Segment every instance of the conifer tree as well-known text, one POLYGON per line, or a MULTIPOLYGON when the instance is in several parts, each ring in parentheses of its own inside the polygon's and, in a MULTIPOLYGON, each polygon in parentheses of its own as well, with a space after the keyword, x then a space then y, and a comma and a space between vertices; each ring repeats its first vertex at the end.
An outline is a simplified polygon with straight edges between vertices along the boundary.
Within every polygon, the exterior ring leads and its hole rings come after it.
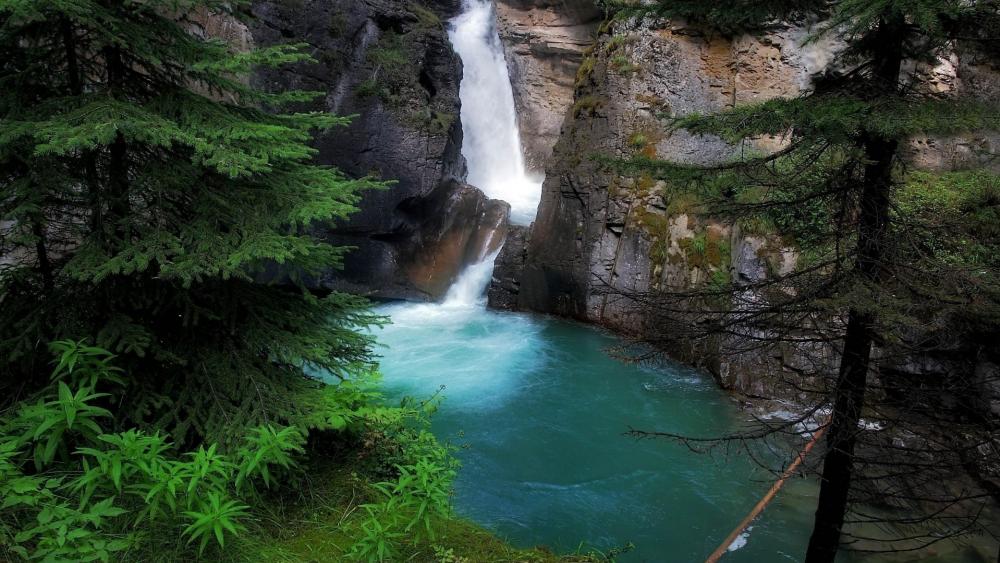
MULTIPOLYGON (((667 181, 669 189, 698 195, 702 211, 739 223, 766 220, 790 240, 798 241, 806 259, 794 273, 762 283, 675 295, 637 295, 679 328, 692 303, 716 302, 725 295, 733 304, 753 292, 752 303, 706 312, 686 332, 689 337, 769 335, 768 341, 835 341, 840 367, 829 387, 798 387, 819 396, 814 411, 827 403, 831 408, 814 529, 805 559, 810 563, 833 562, 839 547, 852 492, 859 487, 858 465, 875 474, 888 503, 909 495, 916 505, 938 502, 934 509, 952 519, 951 506, 962 500, 983 500, 961 492, 943 499, 909 489, 904 493, 886 486, 895 480, 934 486, 933 479, 962 468, 991 445, 989 431, 996 423, 980 420, 971 426, 986 431, 964 441, 966 428, 935 401, 878 406, 870 388, 874 345, 903 347, 918 333, 926 347, 952 330, 988 341, 1000 332, 1000 265, 994 228, 1000 184, 996 175, 982 170, 972 174, 959 190, 934 185, 928 199, 918 202, 902 188, 909 177, 901 152, 910 138, 919 135, 945 135, 1000 129, 1000 111, 996 105, 941 95, 925 87, 919 70, 957 47, 984 53, 996 48, 1000 6, 994 1, 934 0, 788 0, 714 3, 661 0, 647 3, 612 3, 626 14, 662 16, 701 24, 723 35, 761 31, 781 21, 820 21, 816 36, 837 35, 845 44, 837 65, 802 97, 735 108, 717 115, 681 117, 672 126, 746 145, 764 136, 786 139, 783 149, 765 154, 749 152, 719 167, 695 168, 639 157, 620 167, 647 172, 667 181), (859 452, 863 412, 894 418, 899 430, 917 430, 930 446, 899 448, 895 456, 882 449, 864 458, 859 452), (950 207, 933 207, 951 197, 960 202, 950 207)), ((904 396, 928 382, 881 382, 878 399, 904 396)), ((932 382, 927 391, 944 389, 945 382, 932 382)), ((914 515, 906 523, 925 523, 914 515)))
POLYGON ((205 18, 240 18, 246 3, 232 0, 1 0, 0 5, 0 220, 0 397, 15 397, 45 382, 46 343, 53 340, 90 338, 118 354, 130 381, 123 404, 117 406, 121 421, 167 429, 177 442, 203 438, 223 442, 249 424, 295 415, 296 393, 316 384, 305 372, 318 369, 346 377, 369 365, 369 339, 361 329, 373 321, 362 300, 341 294, 315 295, 305 283, 324 269, 339 266, 345 249, 331 246, 312 232, 316 224, 342 219, 354 210, 361 190, 379 185, 367 179, 351 179, 332 168, 315 164, 309 142, 314 131, 345 125, 350 119, 319 112, 289 112, 281 109, 312 99, 317 93, 261 91, 249 79, 255 67, 280 65, 306 59, 297 45, 242 51, 202 33, 205 18))

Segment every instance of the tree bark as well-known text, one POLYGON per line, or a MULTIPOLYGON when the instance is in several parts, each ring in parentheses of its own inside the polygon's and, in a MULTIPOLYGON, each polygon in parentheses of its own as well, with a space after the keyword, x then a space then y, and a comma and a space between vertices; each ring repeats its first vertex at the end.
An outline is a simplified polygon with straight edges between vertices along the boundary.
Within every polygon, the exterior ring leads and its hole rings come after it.
MULTIPOLYGON (((84 172, 84 181, 87 191, 90 219, 90 228, 92 236, 96 237, 99 242, 104 240, 103 206, 100 183, 98 177, 95 152, 90 149, 84 149, 81 154, 84 172)), ((76 32, 71 21, 64 18, 61 23, 61 29, 65 52, 70 95, 80 97, 84 91, 83 76, 77 51, 77 37, 76 32)))
MULTIPOLYGON (((842 357, 834 394, 834 402, 814 526, 807 550, 806 563, 833 563, 839 548, 843 525, 847 511, 854 467, 854 455, 865 398, 876 317, 873 303, 867 303, 849 309, 842 357)), ((857 256, 855 267, 858 283, 869 286, 873 294, 878 295, 888 232, 893 165, 898 147, 897 140, 865 133, 859 138, 866 160, 860 198, 857 231, 857 256)), ((903 21, 897 17, 890 21, 881 20, 875 33, 879 48, 872 60, 872 96, 892 96, 897 92, 902 56, 903 21)))
POLYGON ((36 256, 38 263, 39 272, 42 278, 43 286, 43 290, 46 295, 51 294, 54 289, 54 278, 52 265, 47 251, 46 242, 47 242, 45 228, 43 224, 41 214, 32 220, 32 231, 36 240, 35 245, 36 256))
MULTIPOLYGON (((130 212, 128 166, 128 147, 124 137, 120 131, 109 147, 108 178, 107 195, 109 208, 108 213, 115 236, 110 249, 113 253, 119 251, 124 247, 129 236, 129 230, 126 224, 130 212)), ((122 90, 126 68, 120 49, 109 47, 103 50, 107 68, 107 85, 109 93, 113 96, 125 96, 122 90)))

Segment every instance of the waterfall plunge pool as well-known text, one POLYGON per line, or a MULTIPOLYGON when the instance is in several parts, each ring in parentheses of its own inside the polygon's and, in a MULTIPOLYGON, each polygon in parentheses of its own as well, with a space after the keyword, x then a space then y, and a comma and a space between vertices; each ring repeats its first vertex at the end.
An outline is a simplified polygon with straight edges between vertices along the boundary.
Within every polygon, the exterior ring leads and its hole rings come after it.
MULTIPOLYGON (((770 485, 771 475, 741 455, 699 455, 678 444, 660 440, 637 440, 623 434, 631 427, 709 436, 732 432, 747 416, 708 377, 675 363, 651 369, 617 361, 604 352, 618 340, 594 327, 538 316, 488 311, 476 300, 463 299, 452 292, 443 304, 393 304, 380 307, 378 312, 391 316, 394 323, 379 331, 385 388, 389 397, 431 397, 442 385, 444 400, 432 423, 438 438, 456 445, 462 466, 455 484, 455 505, 458 512, 520 546, 545 545, 560 553, 573 553, 581 546, 606 550, 632 542, 636 548, 619 561, 701 561, 721 542, 770 485)), ((794 478, 725 560, 730 561, 798 561, 804 552, 814 508, 815 484, 794 478)))
MULTIPOLYGON (((482 295, 492 273, 493 255, 463 272, 441 304, 391 304, 380 308, 394 323, 379 332, 385 388, 391 397, 429 397, 443 385, 445 400, 432 423, 438 438, 461 447, 458 455, 463 465, 455 485, 456 511, 519 545, 545 545, 564 554, 593 547, 604 551, 632 542, 637 547, 621 561, 700 561, 721 542, 767 487, 770 475, 744 457, 718 458, 700 456, 673 442, 637 441, 622 434, 632 427, 712 436, 730 432, 742 418, 737 408, 711 381, 676 364, 649 370, 615 361, 603 352, 616 340, 594 328, 547 318, 487 311, 482 295)), ((511 222, 526 225, 533 220, 541 192, 541 179, 531 177, 525 170, 511 85, 490 0, 463 0, 463 12, 449 24, 449 36, 465 67, 460 90, 464 139, 462 152, 468 162, 468 182, 511 204, 511 222)), ((795 560, 804 550, 812 508, 810 483, 792 483, 747 538, 737 540, 731 561, 795 560)))

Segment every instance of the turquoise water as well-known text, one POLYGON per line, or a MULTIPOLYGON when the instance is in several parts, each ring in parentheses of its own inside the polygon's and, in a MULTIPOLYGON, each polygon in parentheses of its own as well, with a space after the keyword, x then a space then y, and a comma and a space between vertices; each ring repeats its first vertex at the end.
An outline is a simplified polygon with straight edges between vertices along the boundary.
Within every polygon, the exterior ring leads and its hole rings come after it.
MULTIPOLYGON (((594 328, 559 320, 516 314, 487 312, 480 307, 451 300, 442 305, 390 305, 381 308, 395 323, 379 332, 385 384, 391 396, 427 397, 444 385, 445 400, 433 423, 435 434, 458 446, 462 467, 454 489, 457 511, 520 546, 544 545, 564 554, 576 551, 581 545, 604 550, 632 542, 636 548, 620 561, 703 561, 754 505, 774 479, 738 452, 728 455, 699 455, 678 444, 660 440, 638 440, 622 435, 631 427, 707 436, 733 431, 748 416, 707 377, 677 364, 654 369, 625 364, 604 353, 617 340, 594 328)), ((810 530, 815 488, 811 482, 798 479, 789 484, 755 524, 742 547, 726 555, 724 561, 795 561, 801 558, 810 530)))

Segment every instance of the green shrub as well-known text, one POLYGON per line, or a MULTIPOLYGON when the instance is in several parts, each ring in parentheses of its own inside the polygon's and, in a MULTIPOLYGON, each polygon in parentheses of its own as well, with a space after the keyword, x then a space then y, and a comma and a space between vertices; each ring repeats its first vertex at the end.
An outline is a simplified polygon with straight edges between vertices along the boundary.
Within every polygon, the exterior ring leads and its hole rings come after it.
POLYGON ((589 79, 593 72, 596 64, 596 58, 592 56, 586 56, 577 71, 576 76, 576 86, 580 86, 586 82, 589 79))
MULTIPOLYGON (((300 417, 295 426, 268 424, 249 428, 236 449, 226 452, 218 444, 202 444, 192 451, 178 452, 167 436, 137 428, 107 432, 114 420, 106 406, 115 403, 122 379, 109 352, 80 342, 62 341, 51 345, 57 357, 51 385, 34 397, 25 400, 0 422, 0 553, 6 551, 25 559, 91 561, 108 561, 124 550, 140 554, 161 545, 196 546, 199 555, 214 545, 221 549, 230 537, 239 535, 261 490, 296 482, 293 473, 305 453, 306 433, 310 430, 342 430, 363 420, 376 424, 403 419, 394 410, 374 405, 375 394, 369 381, 361 380, 320 388, 304 403, 310 415, 300 417), (139 534, 134 530, 155 530, 156 534, 139 534)), ((402 466, 398 494, 407 508, 415 498, 426 500, 433 511, 441 490, 420 488, 432 481, 411 482, 414 476, 422 480, 430 470, 422 461, 412 467, 402 466)))
POLYGON ((604 101, 596 96, 588 95, 577 99, 573 106, 573 113, 574 117, 578 117, 582 115, 591 115, 599 109, 603 107, 604 101))
POLYGON ((609 62, 609 67, 620 74, 626 75, 634 73, 638 71, 640 67, 637 65, 631 62, 627 56, 619 54, 611 58, 609 62))

